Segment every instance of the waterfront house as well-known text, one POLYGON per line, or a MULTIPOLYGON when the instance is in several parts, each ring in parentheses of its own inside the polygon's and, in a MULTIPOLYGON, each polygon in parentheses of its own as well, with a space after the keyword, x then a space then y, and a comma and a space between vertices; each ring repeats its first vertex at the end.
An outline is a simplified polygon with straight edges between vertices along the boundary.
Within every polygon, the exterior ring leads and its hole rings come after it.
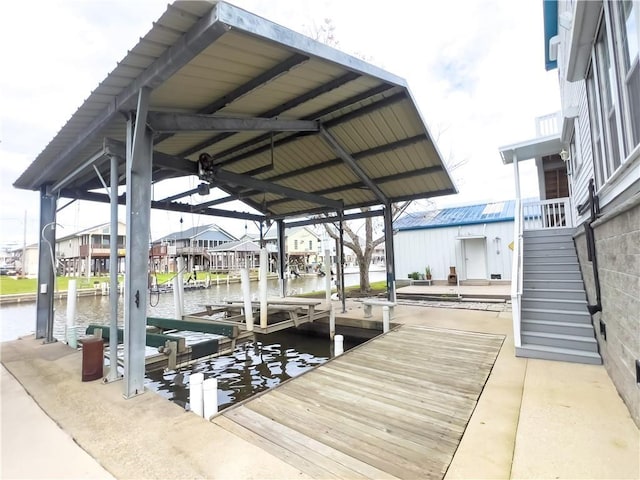
POLYGON ((518 356, 596 363, 602 362, 636 423, 640 423, 640 226, 640 1, 544 1, 546 69, 557 69, 560 89, 561 113, 540 119, 537 138, 502 147, 500 151, 504 163, 513 165, 516 181, 519 175, 518 163, 532 159, 536 161, 542 201, 533 204, 516 201, 516 250, 514 254, 514 283, 512 291, 514 339, 518 356))
POLYGON ((152 268, 161 272, 175 272, 177 268, 176 258, 182 257, 186 268, 189 272, 195 270, 210 270, 213 261, 209 251, 224 244, 237 241, 237 238, 216 224, 210 224, 190 228, 170 233, 153 242, 151 248, 152 268))

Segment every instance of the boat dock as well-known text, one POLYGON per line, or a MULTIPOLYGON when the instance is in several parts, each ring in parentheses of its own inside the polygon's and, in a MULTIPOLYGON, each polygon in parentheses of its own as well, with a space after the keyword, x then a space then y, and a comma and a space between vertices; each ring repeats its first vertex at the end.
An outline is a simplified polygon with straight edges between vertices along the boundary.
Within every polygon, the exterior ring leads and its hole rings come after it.
MULTIPOLYGON (((402 326, 312 370, 207 421, 152 392, 125 401, 121 382, 81 382, 81 353, 62 343, 45 344, 31 336, 2 344, 2 423, 2 478, 97 478, 83 469, 77 458, 86 451, 105 472, 117 478, 358 478, 423 478, 422 471, 436 478, 640 478, 639 433, 603 366, 515 358, 510 313, 485 310, 465 310, 400 304, 395 308, 394 321, 402 326), (27 415, 29 402, 49 417, 42 419, 27 415), (74 442, 51 441, 51 433, 62 432, 74 442), (32 461, 36 451, 41 461, 32 461), (28 394, 18 398, 19 390, 28 394)), ((344 316, 359 321, 364 317, 361 303, 350 301, 344 316)))
POLYGON ((405 326, 344 354, 301 376, 238 406, 230 408, 214 419, 215 423, 297 468, 313 478, 442 478, 450 463, 503 342, 504 336, 410 326, 405 326))

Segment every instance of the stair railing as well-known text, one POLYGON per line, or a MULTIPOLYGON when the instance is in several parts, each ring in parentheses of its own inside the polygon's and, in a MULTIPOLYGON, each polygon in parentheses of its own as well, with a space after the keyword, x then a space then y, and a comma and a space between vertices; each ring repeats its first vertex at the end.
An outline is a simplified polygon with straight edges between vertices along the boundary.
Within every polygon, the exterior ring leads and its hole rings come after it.
POLYGON ((523 211, 524 227, 528 230, 534 230, 560 228, 573 227, 573 217, 569 198, 559 198, 555 199, 535 201, 527 201, 523 206, 523 211))
POLYGON ((515 347, 521 347, 521 300, 523 289, 523 240, 524 218, 523 205, 520 199, 516 199, 514 221, 514 253, 512 267, 511 295, 514 343, 515 347))

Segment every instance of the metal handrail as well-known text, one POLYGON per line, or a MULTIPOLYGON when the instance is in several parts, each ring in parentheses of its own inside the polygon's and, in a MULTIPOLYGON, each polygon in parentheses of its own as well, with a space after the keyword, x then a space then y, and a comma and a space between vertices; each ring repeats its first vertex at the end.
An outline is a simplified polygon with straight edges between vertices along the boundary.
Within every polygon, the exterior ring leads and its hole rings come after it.
POLYGON ((514 344, 517 348, 521 346, 521 313, 520 308, 523 289, 523 233, 524 221, 523 206, 520 199, 516 199, 514 221, 514 255, 512 267, 512 279, 511 292, 514 344))

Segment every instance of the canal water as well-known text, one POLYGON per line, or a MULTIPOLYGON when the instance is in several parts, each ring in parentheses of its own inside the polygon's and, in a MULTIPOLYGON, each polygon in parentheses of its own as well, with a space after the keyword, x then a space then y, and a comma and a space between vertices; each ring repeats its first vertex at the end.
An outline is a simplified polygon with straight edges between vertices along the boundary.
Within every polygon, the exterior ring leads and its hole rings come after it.
MULTIPOLYGON (((188 387, 190 374, 197 372, 204 373, 205 378, 214 377, 218 379, 218 400, 220 410, 304 372, 327 361, 332 355, 332 346, 329 339, 310 336, 290 330, 266 335, 259 335, 256 342, 240 346, 231 354, 204 361, 175 371, 160 371, 147 374, 145 386, 183 407, 188 407, 188 387)), ((35 332, 35 302, 21 304, 3 305, 0 309, 0 332, 2 341, 12 340, 35 332)), ((242 300, 240 283, 223 284, 206 289, 184 291, 185 310, 186 314, 204 310, 203 305, 229 300, 242 300)), ((110 304, 109 297, 98 295, 77 298, 76 321, 78 335, 82 335, 89 324, 110 324, 110 304)), ((172 318, 174 314, 173 293, 150 295, 147 310, 148 316, 172 318)), ((292 295, 313 291, 325 290, 325 277, 305 276, 287 280, 287 294, 292 295)), ((65 338, 66 300, 56 300, 54 306, 54 337, 62 342, 65 338)), ((276 297, 279 293, 277 280, 273 279, 268 281, 268 295, 276 297)), ((358 285, 359 273, 345 274, 345 286, 358 285)), ((387 277, 384 271, 369 272, 371 282, 383 280, 387 277)), ((119 327, 123 324, 123 295, 119 296, 119 327)), ((363 340, 345 338, 345 351, 363 340)), ((252 282, 252 296, 257 294, 258 282, 252 282)))

